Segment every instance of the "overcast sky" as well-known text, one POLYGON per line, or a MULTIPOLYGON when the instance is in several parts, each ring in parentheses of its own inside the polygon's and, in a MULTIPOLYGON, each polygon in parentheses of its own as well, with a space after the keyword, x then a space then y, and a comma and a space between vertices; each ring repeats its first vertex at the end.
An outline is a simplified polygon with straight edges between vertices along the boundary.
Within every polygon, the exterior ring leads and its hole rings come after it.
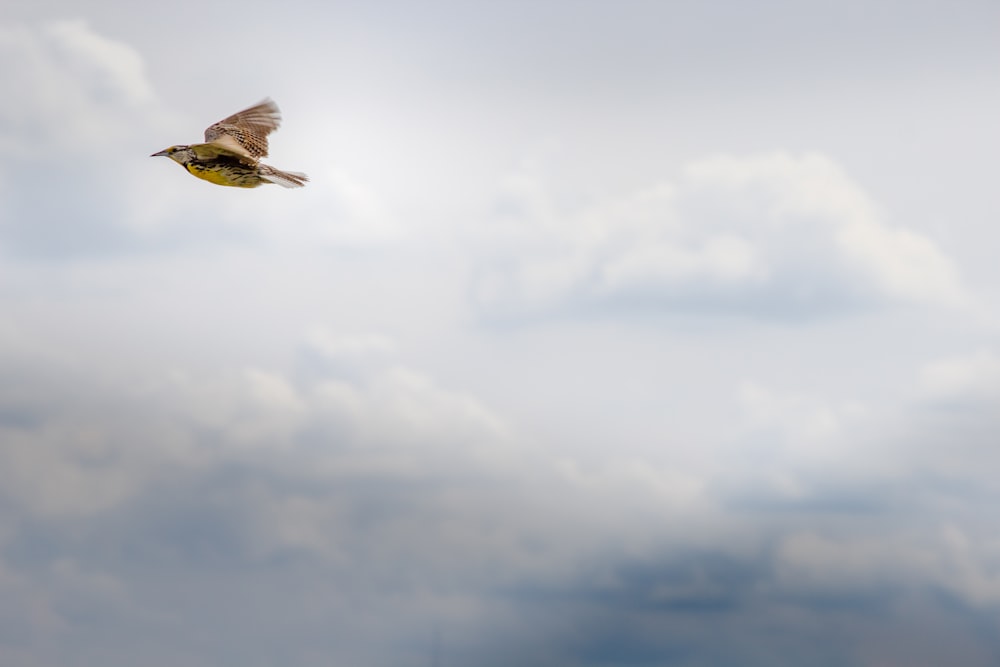
POLYGON ((7 0, 0 12, 0 538, 0 662, 6 667, 347 667, 996 665, 1000 660, 1000 230, 996 156, 1000 153, 1000 6, 995 1, 525 2, 87 2, 7 0), (226 189, 196 179, 153 151, 199 140, 208 125, 269 95, 284 113, 267 162, 312 177, 306 189, 226 189))

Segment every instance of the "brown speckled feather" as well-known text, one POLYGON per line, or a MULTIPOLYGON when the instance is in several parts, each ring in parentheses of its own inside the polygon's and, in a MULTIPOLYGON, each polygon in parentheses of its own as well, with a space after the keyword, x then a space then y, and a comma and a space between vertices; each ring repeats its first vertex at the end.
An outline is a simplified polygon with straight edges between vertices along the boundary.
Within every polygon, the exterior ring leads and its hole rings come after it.
POLYGON ((267 135, 279 127, 281 119, 280 112, 276 104, 271 99, 265 99, 261 103, 234 114, 210 126, 205 132, 205 143, 214 143, 238 153, 245 151, 246 156, 255 160, 268 155, 268 144, 267 135))

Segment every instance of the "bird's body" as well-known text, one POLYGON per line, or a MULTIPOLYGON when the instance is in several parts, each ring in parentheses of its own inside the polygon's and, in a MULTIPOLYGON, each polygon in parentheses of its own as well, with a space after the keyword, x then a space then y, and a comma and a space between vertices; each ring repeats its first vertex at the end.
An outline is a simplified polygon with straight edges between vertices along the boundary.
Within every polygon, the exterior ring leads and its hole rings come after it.
POLYGON ((182 164, 192 175, 218 185, 238 187, 256 187, 265 181, 258 175, 259 167, 247 166, 238 160, 232 159, 219 158, 213 160, 201 161, 193 160, 182 164))
POLYGON ((260 103, 214 124, 205 131, 205 143, 173 146, 152 155, 166 156, 185 167, 188 172, 197 177, 215 184, 234 187, 252 188, 267 183, 276 183, 285 187, 301 187, 309 180, 305 175, 297 172, 284 172, 259 162, 260 157, 267 157, 268 147, 267 135, 280 126, 280 113, 276 104, 268 99, 260 103))

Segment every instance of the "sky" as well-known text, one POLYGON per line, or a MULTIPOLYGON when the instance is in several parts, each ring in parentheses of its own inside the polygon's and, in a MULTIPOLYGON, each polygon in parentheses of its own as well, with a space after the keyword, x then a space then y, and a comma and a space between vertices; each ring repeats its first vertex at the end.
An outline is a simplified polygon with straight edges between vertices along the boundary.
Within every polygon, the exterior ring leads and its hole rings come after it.
POLYGON ((6 667, 162 667, 843 666, 996 665, 1000 659, 1000 286, 1000 190, 996 186, 1000 5, 991 1, 532 1, 126 3, 7 0, 0 16, 0 396, 0 662, 6 667), (284 112, 267 163, 311 176, 307 188, 221 189, 150 153, 200 139, 207 125, 270 96, 284 112))

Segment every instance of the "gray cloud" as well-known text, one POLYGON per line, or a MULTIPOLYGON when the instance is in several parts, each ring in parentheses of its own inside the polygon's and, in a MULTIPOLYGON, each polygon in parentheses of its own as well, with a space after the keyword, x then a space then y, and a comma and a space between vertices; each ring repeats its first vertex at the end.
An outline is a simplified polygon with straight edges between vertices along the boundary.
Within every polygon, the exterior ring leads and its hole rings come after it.
MULTIPOLYGON (((336 337, 316 332, 302 345, 297 368, 194 375, 173 373, 134 381, 84 365, 72 367, 11 338, 5 372, 20 373, 19 391, 5 388, 2 456, 0 616, 30 607, 29 634, 3 638, 0 650, 14 666, 33 664, 29 655, 57 661, 81 645, 110 666, 130 664, 139 649, 157 653, 156 665, 181 658, 195 665, 281 659, 305 664, 362 659, 371 664, 426 664, 434 650, 460 664, 620 664, 624 662, 758 664, 906 662, 923 658, 896 638, 918 632, 927 657, 949 651, 967 664, 990 664, 1000 646, 967 625, 988 622, 1000 600, 994 550, 978 526, 988 517, 981 493, 996 494, 988 480, 974 495, 927 481, 920 458, 878 467, 920 434, 842 417, 840 429, 813 431, 800 415, 824 409, 753 396, 750 428, 763 418, 790 426, 773 434, 799 446, 832 433, 840 451, 819 459, 771 444, 771 463, 733 470, 746 439, 731 443, 727 464, 670 471, 609 454, 597 468, 519 444, 508 425, 473 398, 446 389, 401 362, 392 340, 377 336, 336 337), (845 443, 861 438, 871 443, 872 472, 859 476, 845 443), (870 479, 869 501, 855 501, 864 477, 870 479)), ((995 412, 967 412, 940 437, 963 426, 987 433, 995 412)), ((949 385, 973 400, 979 382, 949 385)), ((929 369, 932 378, 961 362, 929 369)))

